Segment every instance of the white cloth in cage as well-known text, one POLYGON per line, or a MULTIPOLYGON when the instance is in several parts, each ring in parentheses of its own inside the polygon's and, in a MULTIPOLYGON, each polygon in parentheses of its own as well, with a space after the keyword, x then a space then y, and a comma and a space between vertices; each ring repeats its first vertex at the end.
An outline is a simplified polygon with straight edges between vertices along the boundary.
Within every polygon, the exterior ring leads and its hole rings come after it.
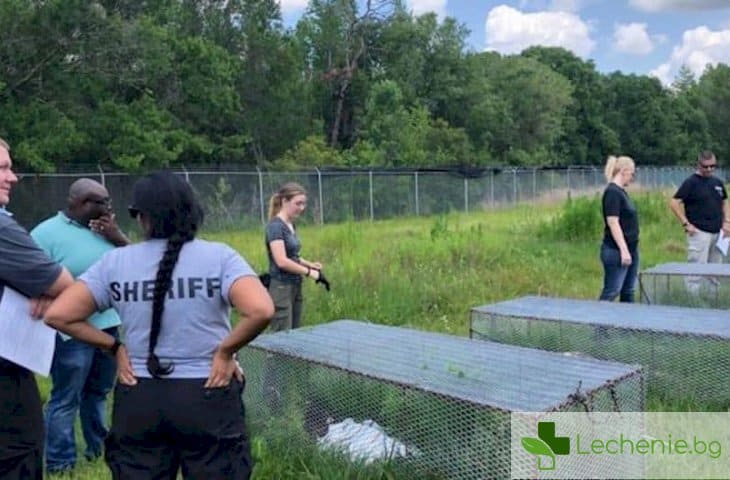
POLYGON ((321 448, 335 448, 348 454, 353 461, 363 461, 367 464, 377 460, 383 460, 406 456, 415 453, 413 448, 409 448, 401 442, 388 436, 380 425, 368 418, 361 423, 356 422, 351 418, 346 418, 342 422, 330 424, 327 433, 317 441, 321 448))

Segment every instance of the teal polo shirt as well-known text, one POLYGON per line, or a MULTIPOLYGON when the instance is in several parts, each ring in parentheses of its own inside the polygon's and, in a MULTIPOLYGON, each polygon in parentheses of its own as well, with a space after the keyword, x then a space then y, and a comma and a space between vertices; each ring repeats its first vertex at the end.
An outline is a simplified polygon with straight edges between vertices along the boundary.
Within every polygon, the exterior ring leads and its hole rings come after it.
MULTIPOLYGON (((66 216, 62 211, 55 216, 48 219, 36 226, 30 233, 35 242, 55 261, 66 267, 74 278, 78 277, 103 256, 107 252, 116 247, 104 238, 66 216)), ((113 309, 108 309, 90 316, 89 322, 101 330, 117 326, 121 323, 118 313, 113 309)))

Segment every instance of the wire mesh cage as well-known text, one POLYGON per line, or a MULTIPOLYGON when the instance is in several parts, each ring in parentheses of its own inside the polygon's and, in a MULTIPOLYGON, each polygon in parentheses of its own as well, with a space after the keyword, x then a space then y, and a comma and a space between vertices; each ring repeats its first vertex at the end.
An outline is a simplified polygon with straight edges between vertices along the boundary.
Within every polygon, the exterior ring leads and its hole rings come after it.
POLYGON ((366 439, 349 438, 351 445, 339 444, 339 451, 349 451, 352 459, 388 461, 394 469, 409 471, 398 478, 510 478, 510 411, 641 411, 644 406, 644 382, 641 367, 570 356, 446 335, 346 320, 342 320, 313 327, 263 335, 240 351, 240 361, 246 373, 247 383, 245 398, 250 420, 259 435, 282 435, 281 428, 287 428, 289 437, 323 443, 335 427, 347 423, 362 425, 377 424, 386 437, 366 439), (361 449, 359 458, 352 443, 388 445, 384 451, 361 449))
POLYGON ((696 408, 726 410, 730 406, 730 312, 724 310, 633 304, 529 296, 472 309, 470 330, 472 338, 481 339, 578 355, 586 355, 601 359, 642 364, 646 369, 649 398, 676 404, 689 404, 696 408))
POLYGON ((665 263, 643 271, 639 275, 641 302, 646 304, 673 305, 703 308, 730 309, 730 264, 714 263, 709 264, 695 263, 665 263))

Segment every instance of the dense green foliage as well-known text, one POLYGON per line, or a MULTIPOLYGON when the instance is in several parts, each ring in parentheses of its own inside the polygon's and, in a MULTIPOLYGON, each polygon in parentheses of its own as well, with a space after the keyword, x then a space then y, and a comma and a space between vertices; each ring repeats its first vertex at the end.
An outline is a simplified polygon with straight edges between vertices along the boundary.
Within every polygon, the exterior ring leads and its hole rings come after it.
POLYGON ((670 89, 649 76, 599 73, 593 64, 559 48, 531 47, 518 56, 468 50, 466 28, 451 18, 440 20, 433 14, 412 17, 403 0, 311 0, 305 14, 292 29, 284 27, 276 0, 160 0, 149 3, 127 0, 0 0, 0 107, 3 113, 0 135, 13 143, 15 160, 24 170, 52 171, 80 164, 101 164, 131 171, 170 165, 197 166, 223 164, 281 169, 313 166, 556 165, 601 163, 608 153, 627 153, 643 165, 688 163, 699 149, 712 148, 722 158, 729 157, 730 67, 722 64, 709 69, 697 80, 685 68, 670 89))

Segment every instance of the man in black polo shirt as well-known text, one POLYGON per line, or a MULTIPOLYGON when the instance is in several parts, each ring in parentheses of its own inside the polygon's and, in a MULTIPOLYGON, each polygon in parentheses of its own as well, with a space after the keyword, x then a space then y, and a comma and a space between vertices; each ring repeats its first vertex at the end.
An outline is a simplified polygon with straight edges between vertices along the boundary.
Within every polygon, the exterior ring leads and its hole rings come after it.
MULTIPOLYGON (((682 225, 686 233, 688 248, 688 262, 693 263, 722 263, 724 257, 716 245, 720 231, 724 231, 725 235, 730 235, 730 210, 727 199, 727 193, 722 181, 713 175, 717 165, 716 156, 710 151, 703 151, 698 158, 698 163, 696 172, 684 181, 670 202, 670 207, 682 225)), ((694 293, 698 293, 700 286, 700 279, 695 276, 687 279, 687 287, 694 293)))
MULTIPOLYGON (((33 374, 28 370, 0 357, 0 479, 7 480, 41 479, 43 472, 42 465, 44 437, 43 419, 40 395, 33 374)), ((26 231, 7 214, 3 207, 0 211, 0 299, 5 286, 10 287, 29 297, 54 297, 73 282, 71 275, 63 268, 51 260, 33 241, 26 231)), ((0 138, 0 207, 8 204, 12 186, 18 181, 13 171, 8 144, 0 138)), ((34 302, 40 315, 41 302, 34 302)))

